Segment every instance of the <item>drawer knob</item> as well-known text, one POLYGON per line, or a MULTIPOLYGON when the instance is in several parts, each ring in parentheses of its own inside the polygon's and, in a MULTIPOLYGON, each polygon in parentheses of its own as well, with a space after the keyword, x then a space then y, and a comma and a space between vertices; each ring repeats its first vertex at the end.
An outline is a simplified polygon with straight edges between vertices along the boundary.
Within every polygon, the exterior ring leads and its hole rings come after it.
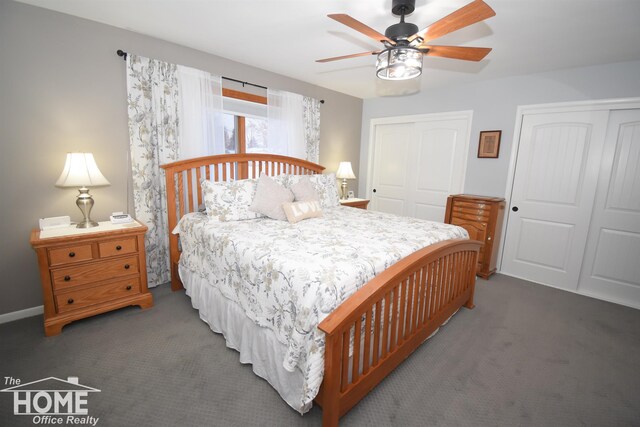
POLYGON ((129 269, 130 267, 130 265, 129 264, 125 264, 124 267, 125 269, 129 269))
POLYGON ((129 284, 126 288, 126 290, 131 290, 132 288, 131 284, 130 286, 129 284))
POLYGON ((69 257, 73 258, 73 256, 74 258, 76 254, 75 253, 75 252, 70 252, 69 255, 69 257))
POLYGON ((67 302, 69 303, 67 304, 73 304, 74 301, 73 298, 69 298, 67 302))
POLYGON ((117 251, 119 251, 123 248, 122 247, 121 245, 117 245, 116 248, 117 251))
POLYGON ((67 275, 65 276, 64 277, 64 281, 70 281, 71 279, 72 278, 68 275, 67 275))

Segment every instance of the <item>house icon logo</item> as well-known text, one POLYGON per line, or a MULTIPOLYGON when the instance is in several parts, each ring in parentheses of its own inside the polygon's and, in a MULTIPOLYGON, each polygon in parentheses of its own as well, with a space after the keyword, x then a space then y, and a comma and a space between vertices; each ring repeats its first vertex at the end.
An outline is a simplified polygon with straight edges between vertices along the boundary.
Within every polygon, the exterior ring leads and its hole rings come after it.
POLYGON ((84 416, 88 415, 88 399, 89 393, 100 392, 98 389, 80 384, 77 377, 68 377, 66 381, 55 377, 50 377, 21 385, 19 380, 14 380, 15 386, 0 390, 5 393, 13 393, 13 415, 28 415, 40 417, 59 416, 84 416))

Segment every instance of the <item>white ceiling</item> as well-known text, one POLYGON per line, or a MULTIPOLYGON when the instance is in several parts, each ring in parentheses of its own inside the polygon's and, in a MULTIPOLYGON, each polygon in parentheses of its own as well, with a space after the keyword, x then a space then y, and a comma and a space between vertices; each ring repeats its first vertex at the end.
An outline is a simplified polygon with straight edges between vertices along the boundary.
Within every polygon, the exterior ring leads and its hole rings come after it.
MULTIPOLYGON (((321 64, 316 59, 374 50, 380 47, 375 41, 326 17, 330 13, 345 13, 381 32, 399 20, 391 14, 391 0, 127 0, 19 0, 26 3, 111 25, 193 48, 361 98, 399 95, 442 86, 566 68, 640 59, 640 0, 485 0, 496 12, 496 16, 433 41, 432 44, 490 47, 494 50, 480 63, 430 57, 424 57, 423 75, 406 82, 386 82, 375 78, 375 56, 369 56, 321 64)), ((472 0, 416 0, 416 10, 406 19, 422 29, 472 0)))

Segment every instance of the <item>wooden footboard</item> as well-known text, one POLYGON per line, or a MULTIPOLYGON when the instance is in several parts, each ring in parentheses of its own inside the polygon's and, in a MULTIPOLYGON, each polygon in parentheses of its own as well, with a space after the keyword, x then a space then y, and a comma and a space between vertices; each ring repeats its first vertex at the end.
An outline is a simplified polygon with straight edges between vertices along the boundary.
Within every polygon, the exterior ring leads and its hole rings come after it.
POLYGON ((481 242, 456 239, 438 243, 411 254, 377 276, 343 303, 318 326, 326 334, 325 349, 325 369, 323 383, 316 401, 323 409, 323 426, 334 426, 338 424, 338 420, 380 382, 452 315, 461 307, 473 308, 476 263, 481 242))

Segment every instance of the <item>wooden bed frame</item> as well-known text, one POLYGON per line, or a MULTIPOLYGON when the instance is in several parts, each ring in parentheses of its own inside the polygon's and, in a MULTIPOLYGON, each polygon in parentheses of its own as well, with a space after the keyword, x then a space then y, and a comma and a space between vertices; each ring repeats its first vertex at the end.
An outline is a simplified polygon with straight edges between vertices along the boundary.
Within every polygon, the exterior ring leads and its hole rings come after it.
MULTIPOLYGON (((323 382, 315 401, 323 408, 323 426, 336 426, 338 420, 380 382, 461 307, 472 308, 475 283, 475 272, 480 242, 461 239, 455 239, 434 244, 409 255, 375 277, 349 298, 319 324, 318 328, 325 333, 325 369, 323 382)), ((173 230, 184 213, 195 212, 203 201, 199 183, 202 178, 218 181, 252 178, 257 178, 263 172, 273 176, 280 174, 321 174, 325 167, 303 160, 284 156, 265 154, 231 154, 205 157, 181 161, 160 166, 166 171, 167 205, 176 209, 168 209, 169 230, 173 230)), ((172 289, 177 291, 183 287, 178 275, 179 248, 178 236, 169 233, 172 289)))

